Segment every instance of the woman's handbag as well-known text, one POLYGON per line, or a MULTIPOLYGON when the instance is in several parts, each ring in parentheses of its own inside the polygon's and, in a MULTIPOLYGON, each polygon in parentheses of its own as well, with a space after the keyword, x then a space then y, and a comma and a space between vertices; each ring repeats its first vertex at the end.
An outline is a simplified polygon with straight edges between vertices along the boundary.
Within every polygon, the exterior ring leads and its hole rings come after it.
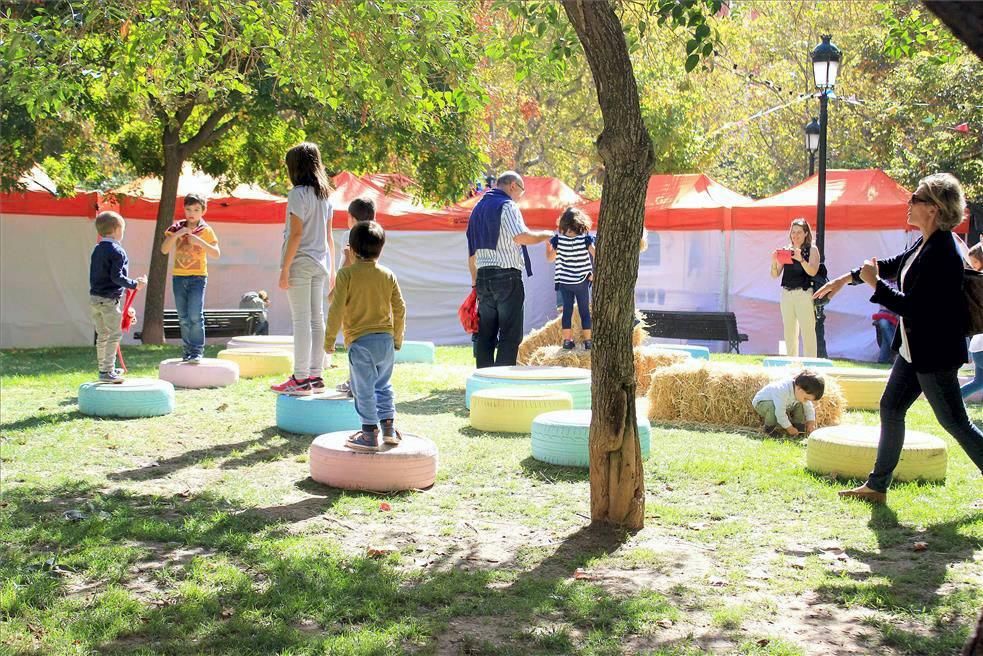
POLYGON ((964 270, 964 294, 967 302, 969 319, 967 329, 967 336, 975 335, 983 332, 983 272, 973 270, 966 267, 964 270))

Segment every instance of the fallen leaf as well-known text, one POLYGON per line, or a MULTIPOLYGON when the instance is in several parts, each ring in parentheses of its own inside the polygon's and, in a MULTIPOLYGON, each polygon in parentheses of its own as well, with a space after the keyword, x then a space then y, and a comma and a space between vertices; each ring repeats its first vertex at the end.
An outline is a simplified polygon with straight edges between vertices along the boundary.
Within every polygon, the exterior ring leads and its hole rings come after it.
POLYGON ((595 577, 582 568, 577 568, 574 573, 574 580, 593 580, 595 577))
POLYGON ((216 410, 220 412, 223 411, 227 410, 229 406, 228 405, 227 403, 223 403, 217 407, 216 410))
POLYGON ((395 552, 395 549, 392 547, 385 546, 383 547, 366 547, 366 555, 371 558, 379 558, 384 557, 391 554, 395 552))
POLYGON ((661 627, 667 629, 672 627, 673 626, 673 622, 671 620, 667 619, 662 619, 664 620, 660 620, 656 623, 661 627))
POLYGON ((926 542, 920 541, 913 544, 913 550, 917 552, 926 551, 928 548, 928 543, 926 542))
POLYGON ((722 579, 717 577, 711 577, 707 580, 709 585, 715 587, 720 587, 724 586, 726 582, 722 579))
POLYGON ((229 607, 227 607, 222 609, 221 614, 222 618, 228 618, 232 617, 235 613, 234 609, 229 607))
POLYGON ((770 643, 770 639, 759 639, 756 644, 761 647, 765 647, 766 646, 770 643))
POLYGON ((383 512, 387 512, 392 510, 391 505, 387 502, 381 502, 379 505, 379 510, 383 512))

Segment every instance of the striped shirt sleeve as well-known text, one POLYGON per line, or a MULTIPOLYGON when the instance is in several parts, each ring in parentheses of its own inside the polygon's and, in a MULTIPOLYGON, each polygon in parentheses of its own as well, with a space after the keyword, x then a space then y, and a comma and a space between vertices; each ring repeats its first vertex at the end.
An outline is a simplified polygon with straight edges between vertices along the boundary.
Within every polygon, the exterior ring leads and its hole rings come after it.
POLYGON ((516 235, 528 232, 521 214, 521 212, 515 202, 508 202, 503 206, 501 217, 502 224, 501 231, 501 235, 512 241, 516 235))

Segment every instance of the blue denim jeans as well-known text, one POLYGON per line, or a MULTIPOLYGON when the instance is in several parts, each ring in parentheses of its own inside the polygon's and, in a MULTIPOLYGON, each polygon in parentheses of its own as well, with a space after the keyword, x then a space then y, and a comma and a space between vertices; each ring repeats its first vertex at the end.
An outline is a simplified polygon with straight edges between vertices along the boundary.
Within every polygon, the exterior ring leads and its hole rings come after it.
POLYGON ((394 337, 388 333, 370 333, 355 340, 348 348, 348 356, 350 368, 350 383, 356 411, 363 425, 377 425, 381 420, 392 419, 395 415, 394 395, 391 379, 394 363, 394 337))
POLYGON ((516 364, 519 345, 522 339, 524 303, 524 289, 521 272, 517 269, 493 267, 481 267, 477 273, 477 287, 479 326, 475 348, 476 366, 480 368, 494 366, 512 366, 516 364))
POLYGON ((877 341, 879 348, 879 353, 877 362, 883 364, 892 362, 894 355, 892 348, 892 344, 897 327, 885 319, 877 319, 874 323, 877 333, 877 341))
POLYGON ((912 365, 899 355, 895 361, 884 393, 880 402, 881 433, 874 470, 869 474, 867 486, 881 492, 886 492, 900 458, 905 436, 905 417, 908 409, 923 392, 940 424, 961 446, 975 465, 983 472, 983 434, 969 420, 960 392, 956 369, 925 373, 917 373, 912 365))
POLYGON ((179 318, 180 328, 185 356, 202 356, 204 349, 205 335, 203 311, 205 290, 207 282, 207 276, 173 276, 173 291, 177 313, 179 318))
POLYGON ((562 310, 561 329, 568 329, 572 327, 573 304, 575 300, 579 312, 582 328, 588 330, 592 329, 589 299, 590 282, 586 280, 577 284, 567 284, 561 283, 558 290, 562 296, 562 310))
POLYGON ((961 395, 964 400, 983 388, 983 351, 980 352, 972 352, 971 354, 975 367, 974 379, 961 387, 961 395))

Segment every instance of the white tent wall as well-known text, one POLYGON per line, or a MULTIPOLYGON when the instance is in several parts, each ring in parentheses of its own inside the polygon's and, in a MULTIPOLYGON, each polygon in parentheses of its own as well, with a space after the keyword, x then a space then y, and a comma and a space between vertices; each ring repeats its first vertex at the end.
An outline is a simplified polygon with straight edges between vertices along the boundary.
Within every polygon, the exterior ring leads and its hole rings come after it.
MULTIPOLYGON (((784 339, 779 303, 780 279, 771 278, 769 272, 770 253, 787 242, 787 233, 783 231, 745 231, 732 233, 732 241, 729 292, 729 310, 736 313, 739 331, 749 336, 749 341, 741 347, 743 353, 775 354, 778 350, 778 342, 784 339)), ((869 317, 879 308, 869 302, 871 291, 867 285, 846 288, 827 305, 825 331, 828 354, 832 357, 871 361, 875 359, 877 352, 874 330, 869 317)), ((903 230, 890 231, 844 231, 826 232, 826 264, 831 276, 836 276, 862 263, 865 258, 894 256, 905 248, 908 238, 903 230)))
POLYGON ((722 281, 725 267, 723 234, 719 231, 648 231, 649 248, 640 255, 639 272, 635 290, 636 308, 644 310, 716 311, 722 309, 722 281))

